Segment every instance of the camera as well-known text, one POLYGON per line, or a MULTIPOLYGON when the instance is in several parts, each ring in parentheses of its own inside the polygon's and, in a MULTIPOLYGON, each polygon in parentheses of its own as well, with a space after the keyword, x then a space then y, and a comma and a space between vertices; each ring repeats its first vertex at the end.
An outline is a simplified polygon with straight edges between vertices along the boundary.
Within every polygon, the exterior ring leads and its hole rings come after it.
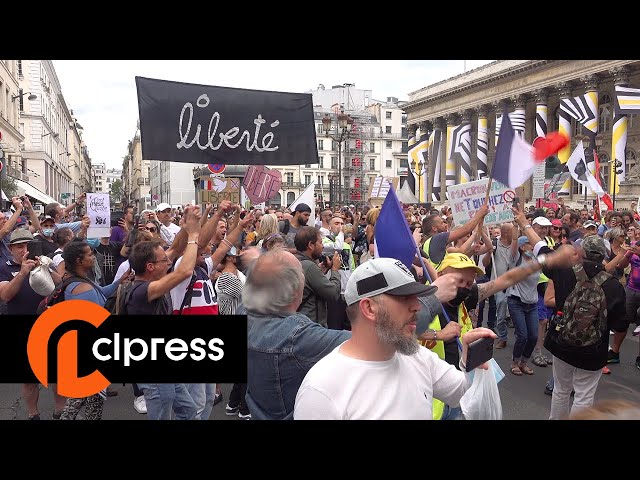
MULTIPOLYGON (((324 247, 322 253, 319 258, 320 263, 325 263, 328 258, 331 261, 334 255, 337 250, 332 247, 324 247)), ((349 249, 344 249, 339 251, 341 255, 341 260, 342 266, 341 268, 345 269, 349 268, 349 249)))

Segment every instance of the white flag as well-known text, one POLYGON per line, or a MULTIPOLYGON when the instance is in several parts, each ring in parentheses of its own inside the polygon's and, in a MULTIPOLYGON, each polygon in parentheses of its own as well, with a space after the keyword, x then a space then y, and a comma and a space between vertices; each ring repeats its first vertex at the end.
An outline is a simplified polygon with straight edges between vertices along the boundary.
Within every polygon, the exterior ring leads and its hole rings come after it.
POLYGON ((307 223, 307 226, 315 226, 315 181, 313 181, 299 196, 288 208, 293 212, 296 206, 301 203, 307 204, 311 208, 311 212, 309 220, 307 223))
POLYGON ((596 179, 591 173, 587 165, 584 154, 584 149, 582 141, 580 141, 567 161, 567 166, 572 177, 581 184, 588 187, 600 197, 605 194, 605 193, 601 186, 596 179))

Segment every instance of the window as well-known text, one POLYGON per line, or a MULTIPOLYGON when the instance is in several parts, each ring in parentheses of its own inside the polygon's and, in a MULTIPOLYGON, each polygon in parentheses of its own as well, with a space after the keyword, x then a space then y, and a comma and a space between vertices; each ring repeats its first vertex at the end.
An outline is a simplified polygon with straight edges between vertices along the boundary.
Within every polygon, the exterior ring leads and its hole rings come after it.
POLYGON ((375 158, 371 158, 369 159, 370 165, 370 170, 375 170, 375 158))
POLYGON ((392 113, 391 111, 387 111, 386 114, 386 119, 391 119, 392 117, 392 113))
POLYGON ((332 140, 332 145, 331 149, 333 150, 337 150, 338 148, 338 143, 336 141, 332 140))
POLYGON ((630 149, 626 149, 625 152, 625 175, 628 176, 631 169, 635 166, 637 162, 636 155, 634 151, 630 149))
POLYGON ((318 140, 318 150, 324 150, 324 141, 322 140, 318 140))
POLYGON ((311 175, 306 175, 304 176, 305 182, 305 186, 309 186, 307 185, 311 184, 311 175))
POLYGON ((332 156, 331 159, 331 169, 336 169, 338 168, 337 157, 332 156))
POLYGON ((571 120, 572 124, 573 136, 582 136, 583 134, 583 126, 580 122, 573 119, 571 120))
POLYGON ((385 161, 386 167, 387 168, 392 168, 392 160, 387 160, 385 161))
POLYGON ((599 122, 598 133, 602 133, 607 132, 611 130, 612 123, 611 108, 611 99, 608 94, 604 94, 600 96, 599 103, 599 122))
POLYGON ((375 153, 375 142, 370 142, 370 144, 369 149, 370 153, 375 153))
POLYGON ((323 125, 324 124, 320 123, 318 124, 317 125, 317 133, 320 134, 324 134, 323 125))
MULTIPOLYGON (((291 172, 287 172, 286 175, 286 183, 289 185, 293 184, 293 175, 295 175, 291 172)), ((292 201, 293 203, 293 200, 292 201)))
POLYGON ((400 168, 407 168, 408 170, 408 160, 405 158, 401 159, 400 160, 400 168))
POLYGON ((386 147, 387 149, 391 149, 392 147, 392 141, 386 141, 386 147))
POLYGON ((323 176, 319 175, 317 177, 317 185, 323 185, 323 176))
POLYGON ((18 97, 19 105, 19 110, 20 112, 24 112, 24 102, 23 89, 19 89, 19 99, 18 97))
POLYGON ((323 161, 323 157, 319 157, 318 167, 320 168, 324 168, 323 163, 324 163, 323 161))
POLYGON ((287 204, 289 204, 289 205, 295 201, 296 196, 294 192, 288 192, 287 195, 287 204))
POLYGON ((385 133, 387 134, 391 134, 392 132, 392 127, 390 126, 386 126, 385 129, 385 133))

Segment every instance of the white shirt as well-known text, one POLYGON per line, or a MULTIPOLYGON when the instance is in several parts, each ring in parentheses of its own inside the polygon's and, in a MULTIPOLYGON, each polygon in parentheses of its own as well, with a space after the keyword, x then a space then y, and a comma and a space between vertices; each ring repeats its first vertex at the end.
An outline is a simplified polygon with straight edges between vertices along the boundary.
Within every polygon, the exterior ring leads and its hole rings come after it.
POLYGON ((165 227, 175 236, 181 229, 182 228, 172 222, 170 222, 168 226, 165 227))
MULTIPOLYGON (((212 280, 208 279, 204 281, 196 281, 193 288, 193 294, 189 310, 191 314, 217 314, 218 308, 218 302, 214 290, 212 280)), ((180 309, 184 300, 187 289, 191 281, 191 275, 189 277, 173 288, 170 292, 171 299, 174 311, 180 309)), ((206 257, 205 260, 207 276, 212 274, 214 266, 211 257, 206 257)), ((180 257, 175 264, 174 270, 177 270, 184 257, 180 257)))
MULTIPOLYGON (((52 261, 53 265, 57 271, 60 264, 63 260, 62 255, 62 249, 58 248, 54 253, 56 253, 57 254, 53 256, 52 261)), ((59 272, 57 273, 61 273, 63 272, 59 272)))
POLYGON ((432 402, 433 396, 451 406, 458 406, 461 397, 470 386, 464 373, 439 358, 436 354, 421 346, 416 354, 409 356, 397 353, 389 361, 366 361, 352 358, 340 353, 341 344, 314 365, 306 375, 297 393, 294 410, 294 419, 416 419, 429 420, 433 419, 432 402))
POLYGON ((118 282, 123 275, 129 270, 130 266, 129 260, 125 260, 119 267, 114 277, 114 279, 112 283, 114 283, 118 282))

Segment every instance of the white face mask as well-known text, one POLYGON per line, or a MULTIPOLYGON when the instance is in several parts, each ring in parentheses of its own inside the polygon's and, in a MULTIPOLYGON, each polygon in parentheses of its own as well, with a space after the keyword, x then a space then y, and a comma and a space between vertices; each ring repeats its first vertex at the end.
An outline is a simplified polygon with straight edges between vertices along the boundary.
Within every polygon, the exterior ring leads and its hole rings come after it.
POLYGON ((54 233, 55 229, 53 228, 43 228, 42 231, 43 235, 47 237, 51 237, 54 233))

